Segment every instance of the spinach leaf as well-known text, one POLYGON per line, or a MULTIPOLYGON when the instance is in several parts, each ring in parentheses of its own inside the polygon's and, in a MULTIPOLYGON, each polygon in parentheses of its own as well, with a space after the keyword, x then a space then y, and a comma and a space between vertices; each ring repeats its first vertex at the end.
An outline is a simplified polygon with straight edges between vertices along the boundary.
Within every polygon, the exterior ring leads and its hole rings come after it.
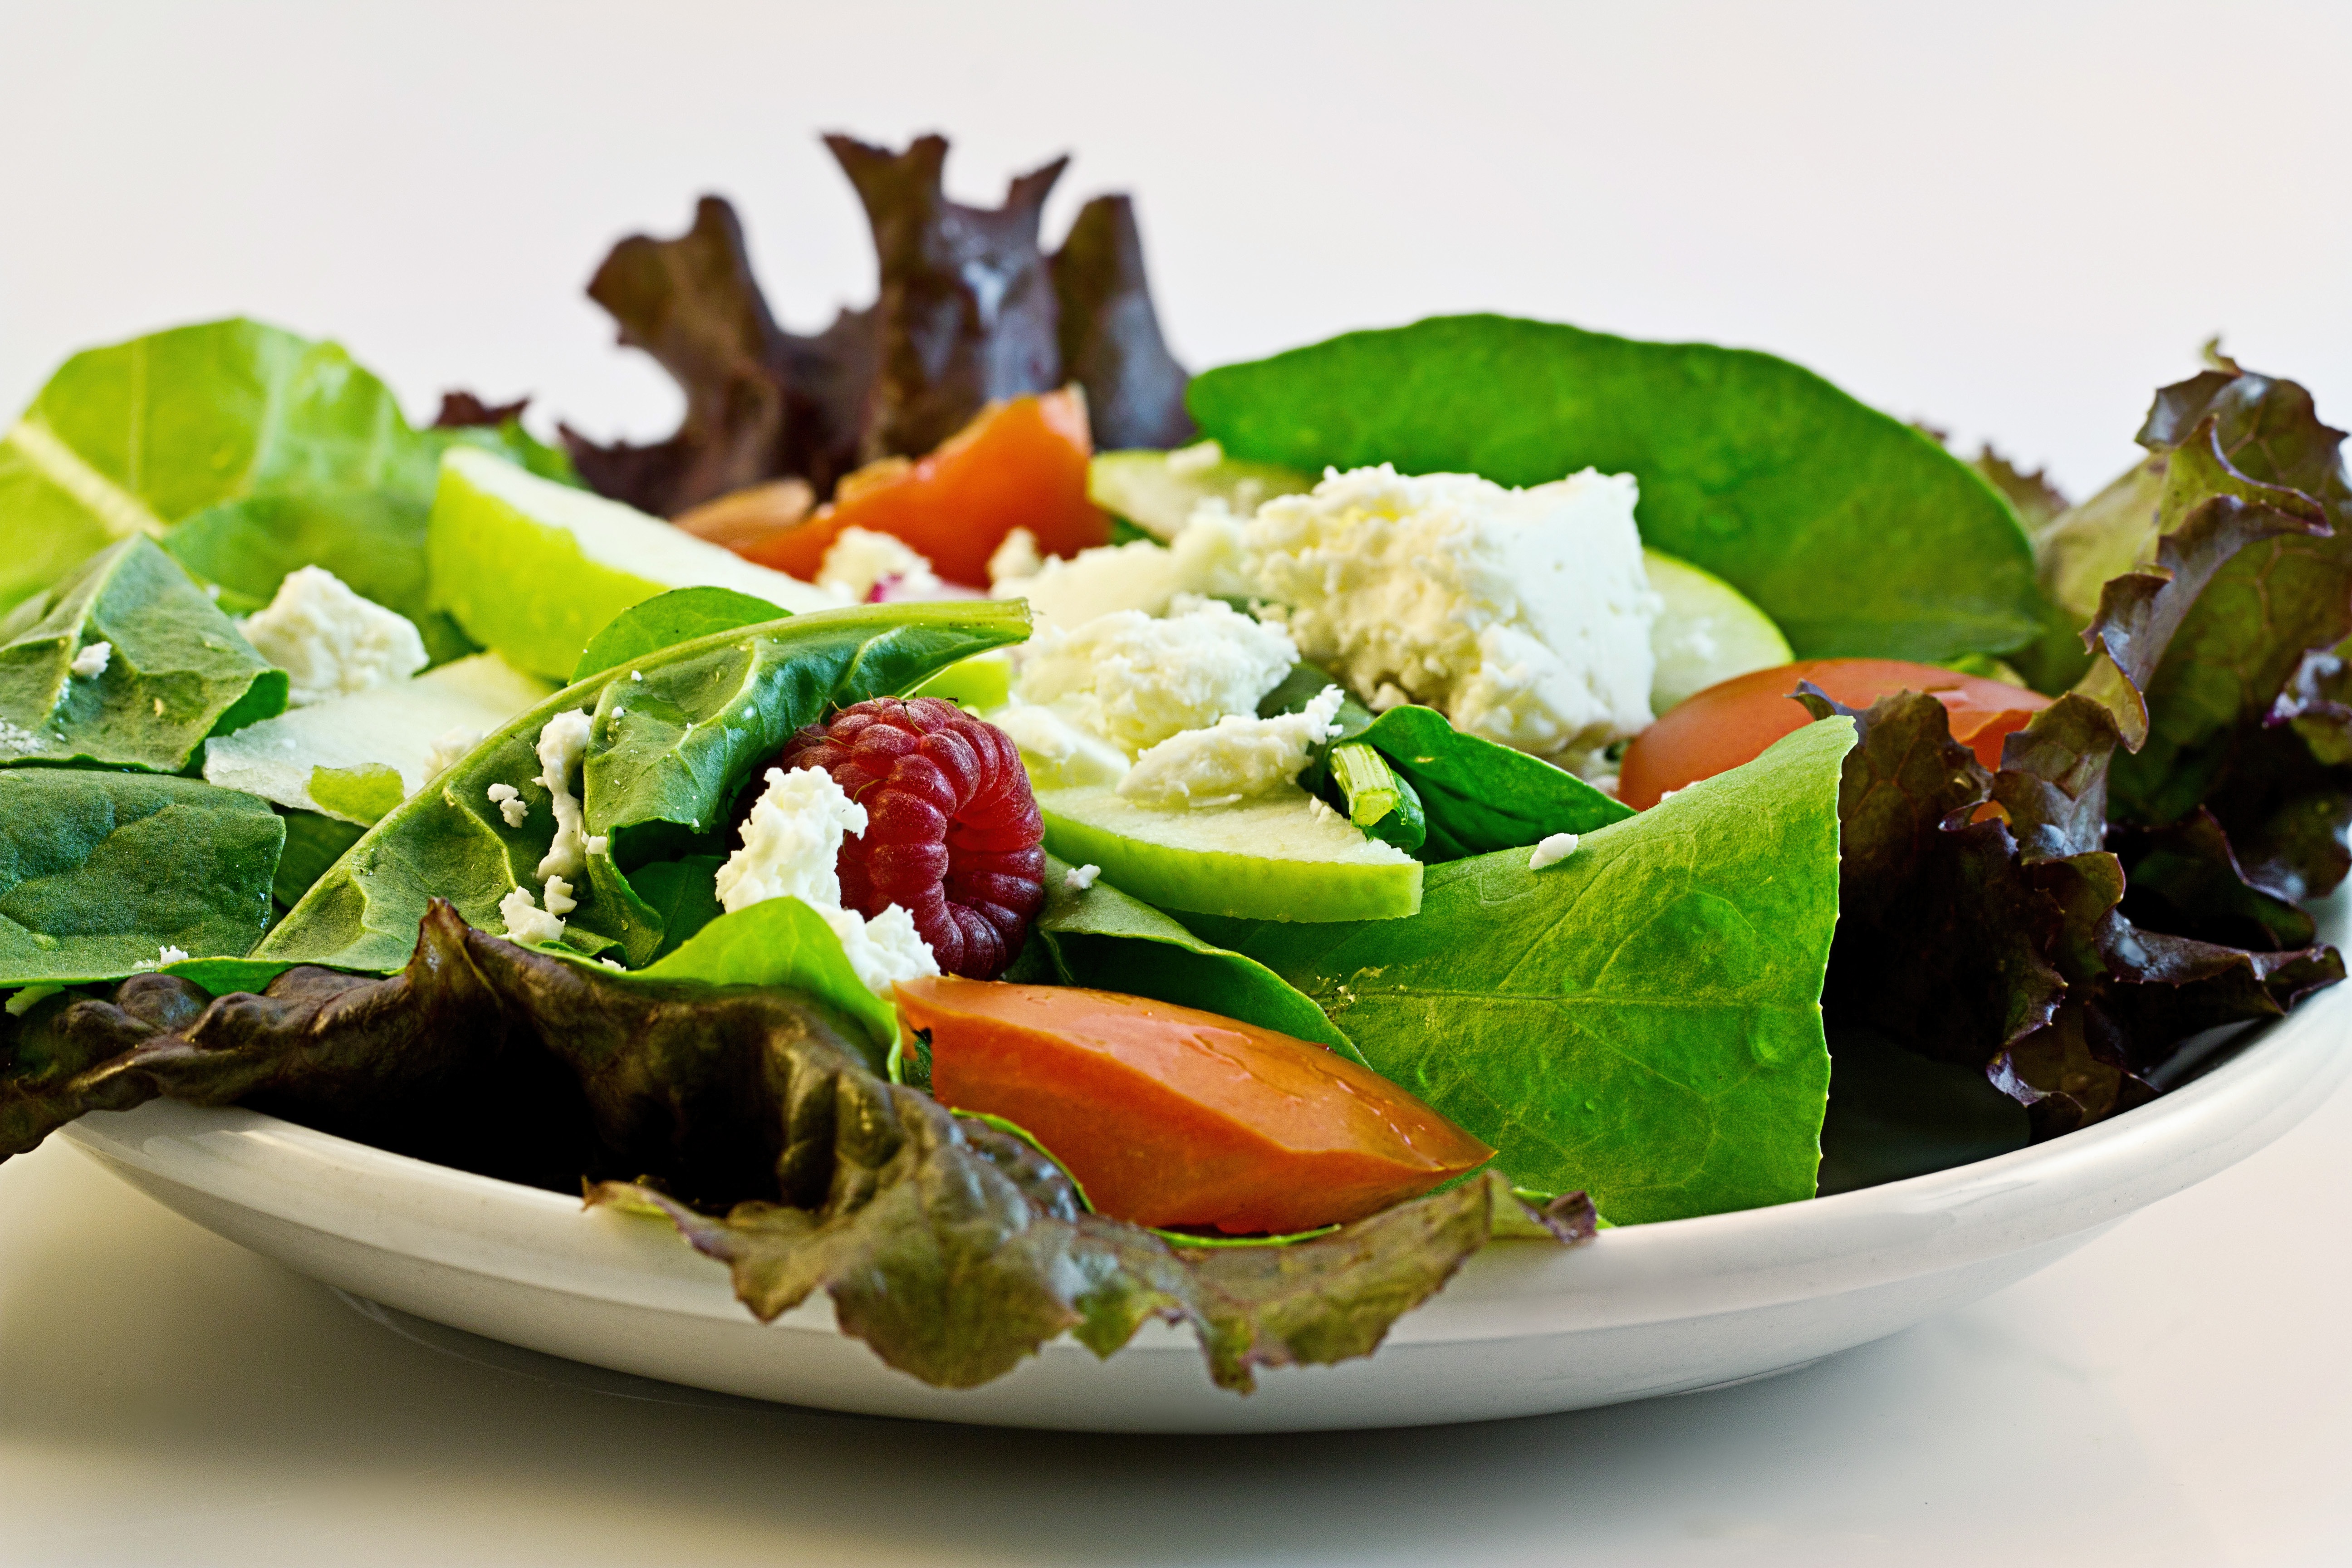
POLYGON ((1542 760, 1454 729, 1443 713, 1430 708, 1408 704, 1386 711, 1353 739, 1373 746, 1418 794, 1426 823, 1426 837, 1418 857, 1432 864, 1536 843, 1557 832, 1585 834, 1633 816, 1632 809, 1577 776, 1542 760))
POLYGON ((770 899, 713 919, 656 963, 622 977, 627 984, 656 985, 676 981, 699 981, 716 986, 754 986, 799 992, 829 1005, 861 1030, 870 1045, 866 1064, 877 1071, 898 1032, 895 1008, 859 981, 834 931, 820 914, 798 898, 770 899))
POLYGON ((270 921, 270 887, 285 834, 279 820, 264 801, 188 779, 89 770, 16 768, 0 771, 0 986, 115 979, 162 962, 166 947, 194 956, 241 955, 253 946, 270 921))
POLYGON ((1483 315, 1433 319, 1399 329, 1356 332, 1258 362, 1209 370, 1192 380, 1187 403, 1203 430, 1234 456, 1316 471, 1391 462, 1404 472, 1470 471, 1511 487, 1546 482, 1587 467, 1637 476, 1643 542, 1725 578, 1773 617, 1800 658, 1861 654, 1928 661, 2017 647, 2037 635, 2044 613, 2026 539, 2010 506, 1980 476, 1927 437, 1789 362, 1751 351, 1633 341, 1557 324, 1483 315))
POLYGON ((630 872, 629 880, 634 891, 654 912, 664 932, 662 947, 656 952, 656 963, 723 913, 715 890, 715 876, 724 858, 716 855, 701 855, 646 864, 630 872))
POLYGON ((537 737, 557 713, 589 709, 593 721, 582 785, 587 834, 607 841, 588 854, 588 879, 572 920, 576 934, 619 946, 631 963, 648 963, 665 941, 659 915, 630 884, 627 872, 648 862, 710 851, 740 788, 795 731, 835 707, 907 689, 956 659, 1026 636, 1027 609, 1018 601, 867 605, 802 616, 687 642, 572 685, 513 720, 379 822, 271 932, 256 956, 388 973, 404 963, 429 899, 446 898, 473 924, 500 930, 498 903, 519 885, 540 892, 537 868, 554 838, 551 795, 538 781, 537 737), (514 786, 527 810, 520 826, 509 826, 486 792, 495 784, 514 786))
POLYGON ((1068 886, 1069 866, 1049 855, 1046 864, 1046 902, 1037 920, 1034 933, 1049 952, 1058 976, 1065 984, 1122 992, 1208 1011, 1318 1043, 1362 1065, 1370 1065, 1346 1035, 1315 1003, 1256 961, 1205 942, 1168 915, 1098 879, 1082 890, 1068 886))
MULTIPOLYGON (((291 908, 367 830, 364 826, 306 810, 281 810, 287 836, 272 883, 272 895, 278 903, 291 908)), ((207 985, 207 989, 219 993, 220 987, 207 985)))
POLYGON ((0 763, 86 763, 172 773, 186 771, 207 736, 230 731, 284 710, 289 677, 268 664, 180 567, 145 537, 132 537, 102 551, 57 586, 20 604, 0 625, 0 763), (98 643, 108 645, 100 667, 84 674, 74 668, 98 643))
POLYGON ((194 1104, 255 1103, 418 1156, 576 1190, 580 1173, 645 1173, 662 1187, 600 1184, 591 1202, 667 1217, 698 1249, 729 1266, 740 1300, 764 1321, 825 1289, 845 1331, 866 1341, 887 1363, 936 1386, 971 1387, 1004 1374, 1064 1331, 1107 1356, 1153 1317, 1192 1326, 1220 1386, 1247 1392, 1256 1367, 1330 1363, 1371 1352, 1397 1318, 1440 1289, 1467 1258, 1500 1234, 1580 1242, 1595 1230, 1589 1203, 1526 1204, 1493 1173, 1289 1247, 1174 1248, 1146 1230, 1089 1214, 1056 1166, 1024 1141, 877 1077, 823 1006, 788 991, 619 976, 471 931, 446 903, 435 903, 404 972, 382 981, 304 968, 278 976, 263 996, 207 1004, 201 988, 173 976, 139 976, 108 1000, 46 1001, 21 1022, 0 1015, 0 1158, 36 1146, 47 1132, 90 1109, 124 1109, 162 1094, 194 1104))
POLYGON ((1591 833, 1568 860, 1531 872, 1521 848, 1432 868, 1418 915, 1340 925, 1189 920, 1203 936, 1260 961, 1321 1005, 1378 1069, 1499 1151, 1496 1165, 1523 1185, 1546 1190, 1588 1189, 1599 1209, 1622 1225, 1734 1210, 1812 1196, 1830 1068, 1818 999, 1838 912, 1839 763, 1853 741, 1851 722, 1832 720, 1786 736, 1754 762, 1678 793, 1656 808, 1591 833))
POLYGON ((791 612, 755 596, 719 586, 695 586, 670 590, 625 609, 588 641, 571 677, 574 682, 677 643, 743 626, 785 618, 791 612))

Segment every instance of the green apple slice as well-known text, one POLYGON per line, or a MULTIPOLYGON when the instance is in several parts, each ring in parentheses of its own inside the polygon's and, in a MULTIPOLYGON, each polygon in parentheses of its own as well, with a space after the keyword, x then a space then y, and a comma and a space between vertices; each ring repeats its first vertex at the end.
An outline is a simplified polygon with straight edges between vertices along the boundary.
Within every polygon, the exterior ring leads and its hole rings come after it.
POLYGON ((1074 865, 1095 864, 1118 889, 1162 909, 1262 920, 1337 921, 1410 916, 1422 906, 1423 866, 1394 847, 1366 837, 1348 820, 1296 787, 1274 796, 1223 807, 1171 811, 1141 806, 1104 787, 1040 791, 1047 849, 1074 865))
POLYGON ((1088 490, 1091 500, 1164 542, 1172 540, 1202 500, 1218 500, 1236 515, 1248 517, 1267 499, 1312 489, 1312 477, 1277 465, 1225 458, 1219 444, 1211 439, 1175 451, 1122 450, 1096 454, 1089 464, 1088 490))
POLYGON ((971 709, 984 710, 1004 705, 1009 700, 1013 665, 1007 650, 998 649, 971 657, 947 668, 921 686, 915 695, 942 699, 971 709))
POLYGON ((1645 548, 1643 555, 1651 586, 1665 602, 1651 633, 1655 665, 1651 697, 1653 712, 1661 715, 1690 695, 1732 677, 1791 662, 1794 656, 1779 627, 1763 611, 1722 579, 1676 558, 1645 548))
POLYGON ((627 608, 667 590, 689 586, 719 586, 761 598, 794 613, 840 607, 843 600, 824 589, 758 565, 630 507, 536 476, 487 451, 459 447, 446 454, 427 531, 426 552, 432 599, 472 637, 523 668, 559 681, 568 679, 591 637, 627 608))
POLYGON ((283 807, 315 812, 364 826, 422 786, 431 773, 436 747, 490 732, 552 694, 552 685, 516 669, 494 654, 482 653, 414 677, 289 711, 206 742, 203 771, 207 783, 259 795, 283 807))

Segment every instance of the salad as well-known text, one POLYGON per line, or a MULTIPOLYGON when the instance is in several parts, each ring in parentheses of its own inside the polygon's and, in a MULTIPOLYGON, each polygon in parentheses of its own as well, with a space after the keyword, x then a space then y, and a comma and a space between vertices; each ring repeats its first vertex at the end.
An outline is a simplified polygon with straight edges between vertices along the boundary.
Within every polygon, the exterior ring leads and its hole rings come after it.
POLYGON ((1991 1156, 2126 1112, 2218 1060, 2237 1033, 2344 976, 2306 909, 2352 868, 2352 486, 2306 392, 2222 357, 2154 395, 2134 468, 2079 503, 1987 451, 1972 460, 1772 355, 1486 315, 1428 320, 1187 375, 1159 331, 1131 202, 1096 197, 1050 253, 1039 220, 1061 163, 1017 178, 999 208, 950 202, 938 136, 897 152, 829 137, 873 224, 877 295, 811 336, 774 321, 730 205, 707 196, 684 235, 621 241, 588 291, 685 392, 679 430, 648 446, 532 434, 524 405, 453 392, 424 429, 342 348, 244 319, 172 329, 72 357, 0 442, 0 1159, 92 1109, 231 1103, 676 1226, 764 1321, 824 1290, 844 1330, 929 1384, 984 1384, 1064 1332, 1107 1356, 1151 1319, 1191 1324, 1219 1384, 1246 1392, 1257 1368, 1360 1356, 1486 1245, 1575 1245, 1602 1228, 1796 1202, 1991 1156))

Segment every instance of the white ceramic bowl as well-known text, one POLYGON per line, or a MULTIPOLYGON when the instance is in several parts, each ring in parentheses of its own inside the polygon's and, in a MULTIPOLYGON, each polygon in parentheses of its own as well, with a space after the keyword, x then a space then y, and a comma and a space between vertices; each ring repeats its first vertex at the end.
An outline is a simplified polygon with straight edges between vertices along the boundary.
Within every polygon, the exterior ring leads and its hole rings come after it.
POLYGON ((575 1200, 384 1152, 250 1111, 154 1102, 130 1112, 89 1114, 64 1135, 131 1184, 215 1232, 341 1289, 474 1333, 636 1374, 743 1395, 838 1410, 1018 1426, 1150 1432, 1267 1431, 1403 1426, 1539 1414, 1695 1390, 1788 1371, 1983 1297, 2047 1265, 2128 1215, 2231 1165, 2295 1126, 2352 1070, 2352 984, 2319 994, 2212 1072, 2139 1110, 2068 1137, 1971 1165, 1808 1203, 1614 1230, 1575 1250, 1521 1241, 1490 1246, 1435 1300, 1401 1321, 1376 1355, 1334 1367, 1274 1372, 1246 1398, 1214 1389, 1189 1333, 1152 1325, 1108 1363, 1064 1340, 997 1383, 968 1393, 934 1390, 885 1366, 860 1342, 838 1334, 823 1299, 761 1327, 733 1300, 724 1268, 690 1251, 663 1222, 583 1209, 575 1200))

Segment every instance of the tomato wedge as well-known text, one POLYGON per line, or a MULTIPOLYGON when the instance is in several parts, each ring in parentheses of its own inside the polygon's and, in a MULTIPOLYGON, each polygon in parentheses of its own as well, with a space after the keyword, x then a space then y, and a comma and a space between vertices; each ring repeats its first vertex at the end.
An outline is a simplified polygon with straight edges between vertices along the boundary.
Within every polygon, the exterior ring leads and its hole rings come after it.
POLYGON ((1108 518, 1086 493, 1091 444, 1083 398, 1066 389, 990 405, 958 434, 920 459, 885 458, 843 479, 833 501, 807 520, 733 547, 749 560, 814 582, 827 550, 842 529, 852 526, 896 536, 929 560, 940 577, 973 588, 988 588, 987 561, 1013 528, 1028 528, 1044 555, 1066 556, 1109 541, 1108 518))
POLYGON ((1645 810, 1668 793, 1752 760, 1780 738, 1811 721, 1810 712, 1789 695, 1807 680, 1845 707, 1862 709, 1901 690, 1918 690, 1936 697, 1948 710, 1954 739, 1969 746, 1987 768, 1999 768, 2003 740, 2053 700, 2039 693, 1998 680, 1904 661, 1860 658, 1805 660, 1738 676, 1696 693, 1667 711, 1632 742, 1622 762, 1618 793, 1626 805, 1645 810))
POLYGON ((1312 1043, 1205 1012, 1112 992, 939 977, 898 984, 895 993, 903 1023, 929 1036, 932 1092, 944 1105, 1006 1118, 1034 1136, 1082 1185, 1098 1213, 1158 1227, 1210 1227, 1231 1234, 1288 1234, 1360 1218, 1483 1164, 1494 1152, 1390 1081, 1312 1043))

